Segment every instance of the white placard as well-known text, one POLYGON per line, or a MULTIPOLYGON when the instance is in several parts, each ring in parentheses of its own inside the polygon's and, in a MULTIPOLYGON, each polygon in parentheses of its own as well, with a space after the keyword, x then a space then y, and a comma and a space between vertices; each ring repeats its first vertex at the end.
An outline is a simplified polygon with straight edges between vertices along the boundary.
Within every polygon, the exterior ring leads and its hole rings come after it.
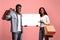
POLYGON ((40 15, 38 14, 22 14, 22 25, 25 26, 23 25, 32 26, 36 26, 36 25, 40 26, 40 22, 39 24, 40 19, 40 15))

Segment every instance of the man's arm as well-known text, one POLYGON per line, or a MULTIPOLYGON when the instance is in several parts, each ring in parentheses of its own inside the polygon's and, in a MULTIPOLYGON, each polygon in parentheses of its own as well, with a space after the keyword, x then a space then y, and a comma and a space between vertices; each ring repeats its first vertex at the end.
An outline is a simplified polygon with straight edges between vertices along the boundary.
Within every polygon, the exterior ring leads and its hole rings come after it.
POLYGON ((11 19, 11 16, 13 12, 13 9, 11 8, 10 7, 9 12, 5 17, 6 21, 7 20, 11 19))
POLYGON ((7 20, 11 19, 11 15, 9 14, 10 15, 6 15, 5 18, 7 20))

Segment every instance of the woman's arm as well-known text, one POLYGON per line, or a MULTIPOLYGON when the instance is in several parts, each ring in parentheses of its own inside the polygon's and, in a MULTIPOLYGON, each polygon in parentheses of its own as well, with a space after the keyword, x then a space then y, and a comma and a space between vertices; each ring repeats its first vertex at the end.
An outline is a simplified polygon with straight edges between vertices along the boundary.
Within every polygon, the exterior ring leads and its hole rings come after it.
POLYGON ((45 20, 44 24, 50 24, 50 20, 48 16, 46 16, 46 20, 45 20))

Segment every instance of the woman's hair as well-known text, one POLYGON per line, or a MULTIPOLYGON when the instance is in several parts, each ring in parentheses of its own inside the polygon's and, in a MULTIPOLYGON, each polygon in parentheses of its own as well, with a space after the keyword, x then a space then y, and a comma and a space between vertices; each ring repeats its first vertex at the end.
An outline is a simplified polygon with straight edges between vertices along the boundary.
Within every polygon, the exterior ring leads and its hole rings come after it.
POLYGON ((48 15, 44 8, 42 7, 39 8, 39 13, 42 18, 42 13, 40 12, 42 8, 44 11, 44 15, 48 15))

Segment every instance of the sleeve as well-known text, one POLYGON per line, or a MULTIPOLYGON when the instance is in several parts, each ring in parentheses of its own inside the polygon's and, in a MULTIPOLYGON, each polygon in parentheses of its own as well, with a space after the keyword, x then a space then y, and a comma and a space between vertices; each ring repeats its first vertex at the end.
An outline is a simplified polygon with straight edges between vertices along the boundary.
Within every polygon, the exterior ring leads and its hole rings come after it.
POLYGON ((11 18, 11 16, 10 15, 6 15, 5 19, 7 20, 11 18))
POLYGON ((22 13, 21 15, 21 33, 23 33, 23 29, 22 20, 22 13))
POLYGON ((22 13, 21 15, 21 27, 22 25, 22 13))
POLYGON ((46 24, 50 24, 50 20, 48 16, 46 16, 46 19, 44 23, 46 24))

